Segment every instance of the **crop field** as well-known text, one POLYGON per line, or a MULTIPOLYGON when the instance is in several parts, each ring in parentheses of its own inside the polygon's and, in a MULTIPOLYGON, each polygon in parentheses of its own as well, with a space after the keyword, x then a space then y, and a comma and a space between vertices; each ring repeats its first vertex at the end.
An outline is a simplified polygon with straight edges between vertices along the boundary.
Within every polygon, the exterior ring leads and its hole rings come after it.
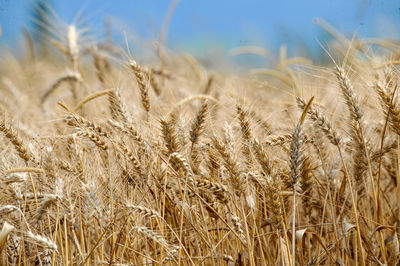
MULTIPOLYGON (((400 222, 400 172, 400 107, 398 86, 400 57, 400 44, 389 40, 349 38, 320 23, 335 40, 325 45, 329 63, 319 64, 302 57, 289 58, 283 46, 277 64, 272 67, 232 73, 207 67, 193 56, 171 53, 161 45, 149 47, 158 57, 152 62, 140 61, 133 50, 108 40, 85 42, 83 30, 75 25, 66 25, 54 31, 55 25, 49 25, 47 35, 40 42, 25 31, 22 45, 18 52, 0 51, 0 265, 399 265, 400 249, 397 230, 400 222)), ((234 52, 258 54, 261 48, 243 47, 234 52)))

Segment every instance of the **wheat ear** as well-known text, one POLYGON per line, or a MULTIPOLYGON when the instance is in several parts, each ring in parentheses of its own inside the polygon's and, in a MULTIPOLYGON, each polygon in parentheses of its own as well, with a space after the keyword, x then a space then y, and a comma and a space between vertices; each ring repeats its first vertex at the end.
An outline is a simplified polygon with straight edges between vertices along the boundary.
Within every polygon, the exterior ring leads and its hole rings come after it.
POLYGON ((116 121, 120 121, 124 123, 128 123, 128 117, 127 119, 126 109, 119 92, 119 88, 114 88, 116 89, 111 90, 108 94, 109 105, 112 118, 116 121))
POLYGON ((239 166, 235 160, 233 159, 232 155, 228 150, 224 144, 214 135, 211 140, 212 140, 213 145, 215 148, 220 154, 224 162, 225 166, 228 171, 231 181, 231 183, 236 190, 240 193, 243 193, 244 191, 242 183, 240 176, 241 172, 240 171, 239 166))
MULTIPOLYGON (((312 104, 308 110, 308 113, 317 126, 320 127, 332 144, 337 145, 335 146, 339 145, 341 138, 340 136, 334 128, 332 124, 329 120, 321 111, 317 109, 316 109, 312 104)), ((304 109, 307 103, 304 99, 300 97, 296 97, 297 104, 299 108, 304 109)))
POLYGON ((27 147, 22 140, 11 126, 11 125, 7 126, 4 118, 0 118, 0 131, 4 133, 5 137, 14 145, 14 147, 18 153, 19 157, 21 158, 27 162, 29 161, 33 158, 27 147))
POLYGON ((137 84, 138 82, 142 103, 142 105, 146 112, 150 112, 150 100, 148 92, 148 85, 143 71, 139 65, 134 60, 130 60, 129 65, 133 71, 134 74, 136 78, 137 84))

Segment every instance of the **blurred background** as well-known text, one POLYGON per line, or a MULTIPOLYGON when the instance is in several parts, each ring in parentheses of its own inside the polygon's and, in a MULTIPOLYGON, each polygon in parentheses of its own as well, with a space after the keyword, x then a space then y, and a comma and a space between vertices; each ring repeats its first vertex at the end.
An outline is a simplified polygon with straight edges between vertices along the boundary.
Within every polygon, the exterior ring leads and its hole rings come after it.
MULTIPOLYGON (((235 52, 234 48, 245 46, 256 46, 265 48, 265 57, 278 53, 281 46, 286 45, 288 56, 304 56, 317 60, 325 53, 321 47, 327 45, 332 36, 318 25, 326 22, 340 32, 351 39, 354 34, 363 38, 383 37, 395 40, 399 40, 400 1, 388 0, 307 0, 303 1, 287 0, 274 1, 258 0, 209 0, 195 1, 183 0, 179 1, 155 0, 151 1, 135 0, 102 1, 96 0, 82 1, 78 0, 0 0, 0 23, 2 30, 0 46, 15 47, 21 40, 21 29, 27 29, 34 37, 38 27, 33 21, 38 19, 37 9, 45 3, 50 7, 48 12, 54 21, 63 21, 67 24, 76 24, 80 27, 89 29, 87 41, 100 41, 107 37, 125 47, 125 37, 135 54, 144 54, 143 49, 153 43, 164 39, 160 34, 162 27, 168 29, 165 39, 165 46, 172 51, 187 52, 203 58, 213 58, 217 55, 231 57, 235 52)), ((265 63, 255 56, 238 56, 235 61, 256 66, 265 63)))

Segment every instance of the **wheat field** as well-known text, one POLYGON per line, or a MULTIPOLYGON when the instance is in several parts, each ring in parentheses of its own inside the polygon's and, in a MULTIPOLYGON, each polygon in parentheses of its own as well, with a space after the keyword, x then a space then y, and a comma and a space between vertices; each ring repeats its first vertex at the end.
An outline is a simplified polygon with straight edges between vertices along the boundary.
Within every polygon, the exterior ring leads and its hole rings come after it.
MULTIPOLYGON (((111 42, 99 41, 88 45, 81 41, 82 30, 70 24, 55 38, 51 36, 39 44, 25 31, 23 50, 17 55, 3 49, 0 53, 0 172, 0 239, 1 265, 398 265, 400 253, 398 235, 400 189, 399 164, 400 107, 397 87, 400 44, 389 40, 349 39, 327 27, 335 38, 327 52, 332 59, 330 64, 318 65, 305 58, 286 58, 283 48, 278 64, 274 68, 250 70, 244 73, 232 74, 203 67, 193 56, 170 54, 160 46, 156 51, 159 60, 152 62, 139 62, 134 54, 111 42)), ((246 53, 257 52, 244 49, 246 53)))

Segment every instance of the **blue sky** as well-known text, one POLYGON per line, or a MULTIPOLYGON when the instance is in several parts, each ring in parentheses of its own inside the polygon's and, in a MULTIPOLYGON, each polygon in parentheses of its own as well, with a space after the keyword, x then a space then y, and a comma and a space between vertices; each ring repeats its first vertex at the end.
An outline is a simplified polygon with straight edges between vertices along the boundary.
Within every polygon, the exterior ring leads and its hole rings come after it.
MULTIPOLYGON (((290 51, 303 45, 313 48, 318 47, 318 40, 323 42, 322 38, 326 36, 320 28, 312 22, 314 18, 319 17, 325 20, 343 33, 349 35, 355 32, 362 37, 385 37, 398 39, 399 35, 400 9, 400 1, 382 0, 278 0, 271 1, 263 0, 180 0, 173 15, 168 32, 168 46, 172 48, 194 52, 201 53, 213 46, 218 46, 221 50, 226 51, 235 47, 247 45, 257 45, 276 50, 282 44, 287 44, 290 51)), ((72 22, 76 14, 81 10, 96 36, 102 36, 104 18, 108 17, 125 23, 126 27, 136 33, 141 38, 156 39, 170 1, 164 0, 120 0, 108 1, 90 0, 86 1, 74 0, 50 0, 56 12, 68 23, 72 22)), ((34 0, 0 0, 0 24, 3 30, 3 36, 0 43, 13 43, 20 35, 20 30, 22 26, 29 28, 31 23, 29 16, 29 11, 34 0)), ((115 26, 114 33, 118 35, 116 31, 123 29, 115 26)))

